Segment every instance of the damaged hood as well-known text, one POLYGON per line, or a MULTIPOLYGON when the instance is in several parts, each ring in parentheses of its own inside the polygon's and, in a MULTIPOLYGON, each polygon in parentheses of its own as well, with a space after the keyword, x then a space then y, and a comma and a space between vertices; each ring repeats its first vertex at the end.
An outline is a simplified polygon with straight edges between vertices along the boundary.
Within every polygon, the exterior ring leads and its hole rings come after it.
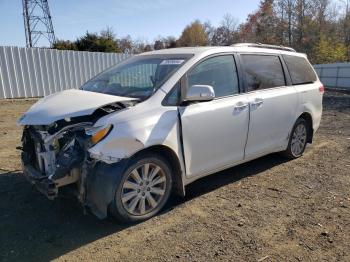
POLYGON ((134 101, 136 98, 122 97, 104 94, 81 90, 71 89, 50 95, 41 99, 30 108, 18 121, 18 125, 48 125, 53 123, 53 122, 67 118, 89 115, 99 108, 111 104, 118 102, 134 101))

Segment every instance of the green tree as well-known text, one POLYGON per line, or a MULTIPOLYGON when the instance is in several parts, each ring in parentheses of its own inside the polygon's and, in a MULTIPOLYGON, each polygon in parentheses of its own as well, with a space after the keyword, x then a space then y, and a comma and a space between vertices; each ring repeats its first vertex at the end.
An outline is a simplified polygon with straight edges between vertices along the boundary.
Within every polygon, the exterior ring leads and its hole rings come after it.
POLYGON ((204 46, 208 44, 208 37, 204 26, 200 21, 196 20, 196 21, 187 26, 186 27, 182 33, 182 34, 178 41, 178 46, 183 46, 187 47, 192 46, 204 46))
POLYGON ((320 40, 316 46, 314 52, 314 57, 312 62, 316 64, 331 63, 343 62, 347 61, 347 49, 345 44, 343 43, 335 43, 331 40, 326 38, 327 37, 322 36, 320 40))
POLYGON ((67 41, 63 40, 58 40, 54 43, 53 48, 53 49, 62 50, 78 50, 78 49, 75 42, 72 42, 68 40, 67 41))
POLYGON ((79 38, 76 42, 77 49, 80 51, 101 52, 119 52, 121 51, 118 46, 118 44, 113 34, 109 31, 102 31, 101 34, 91 33, 87 32, 83 37, 79 38))

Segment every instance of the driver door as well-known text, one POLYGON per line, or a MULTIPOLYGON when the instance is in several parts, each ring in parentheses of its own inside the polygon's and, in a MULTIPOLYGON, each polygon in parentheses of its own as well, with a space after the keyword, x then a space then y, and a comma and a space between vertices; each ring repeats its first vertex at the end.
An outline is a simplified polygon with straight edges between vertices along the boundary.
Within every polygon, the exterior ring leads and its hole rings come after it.
POLYGON ((247 96, 243 94, 239 94, 239 84, 235 60, 233 55, 219 55, 221 56, 210 57, 196 65, 187 75, 187 86, 198 85, 209 85, 213 87, 216 97, 214 100, 208 102, 194 103, 180 108, 184 149, 184 155, 186 167, 186 174, 190 177, 201 176, 221 170, 243 160, 249 122, 249 109, 247 96))

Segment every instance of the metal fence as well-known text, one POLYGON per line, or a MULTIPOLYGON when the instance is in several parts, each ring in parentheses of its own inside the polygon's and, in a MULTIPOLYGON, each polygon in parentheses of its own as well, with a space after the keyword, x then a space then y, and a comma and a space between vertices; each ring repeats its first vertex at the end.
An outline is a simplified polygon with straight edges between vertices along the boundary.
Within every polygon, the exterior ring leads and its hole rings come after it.
POLYGON ((38 97, 45 96, 58 91, 74 88, 78 88, 85 82, 105 69, 129 57, 130 55, 123 54, 91 52, 65 51, 46 49, 32 48, 4 47, 0 46, 0 99, 5 98, 17 98, 38 97))
POLYGON ((320 78, 323 84, 328 88, 337 88, 350 90, 350 63, 339 63, 335 64, 329 64, 315 65, 314 67, 320 78))

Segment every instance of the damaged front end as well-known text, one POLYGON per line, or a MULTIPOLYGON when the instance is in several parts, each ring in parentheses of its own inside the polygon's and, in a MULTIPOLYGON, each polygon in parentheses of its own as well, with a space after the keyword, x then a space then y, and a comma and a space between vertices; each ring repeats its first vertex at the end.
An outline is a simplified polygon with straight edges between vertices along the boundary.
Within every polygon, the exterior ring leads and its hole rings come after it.
POLYGON ((46 195, 50 199, 56 198, 58 194, 58 188, 67 185, 76 183, 78 185, 79 199, 84 200, 83 191, 83 177, 81 176, 83 163, 88 160, 87 149, 89 142, 84 130, 92 125, 89 123, 79 123, 81 124, 69 125, 58 132, 53 134, 49 134, 49 128, 42 126, 27 126, 24 128, 22 140, 23 145, 21 154, 24 173, 32 183, 36 185, 39 191, 46 195))
MULTIPOLYGON (((107 131, 94 127, 97 120, 104 116, 131 106, 137 103, 135 102, 121 103, 120 102, 104 106, 98 109, 91 115, 71 118, 67 117, 65 119, 59 120, 49 125, 25 125, 23 131, 21 153, 23 172, 30 182, 35 185, 40 192, 44 194, 51 200, 55 199, 59 194, 60 188, 66 186, 71 185, 79 200, 84 207, 88 206, 87 195, 87 189, 89 186, 89 179, 94 180, 91 176, 97 161, 89 156, 88 149, 108 135, 108 130, 112 130, 112 126, 108 127, 107 131)), ((95 214, 100 212, 96 211, 92 210, 95 214)))

